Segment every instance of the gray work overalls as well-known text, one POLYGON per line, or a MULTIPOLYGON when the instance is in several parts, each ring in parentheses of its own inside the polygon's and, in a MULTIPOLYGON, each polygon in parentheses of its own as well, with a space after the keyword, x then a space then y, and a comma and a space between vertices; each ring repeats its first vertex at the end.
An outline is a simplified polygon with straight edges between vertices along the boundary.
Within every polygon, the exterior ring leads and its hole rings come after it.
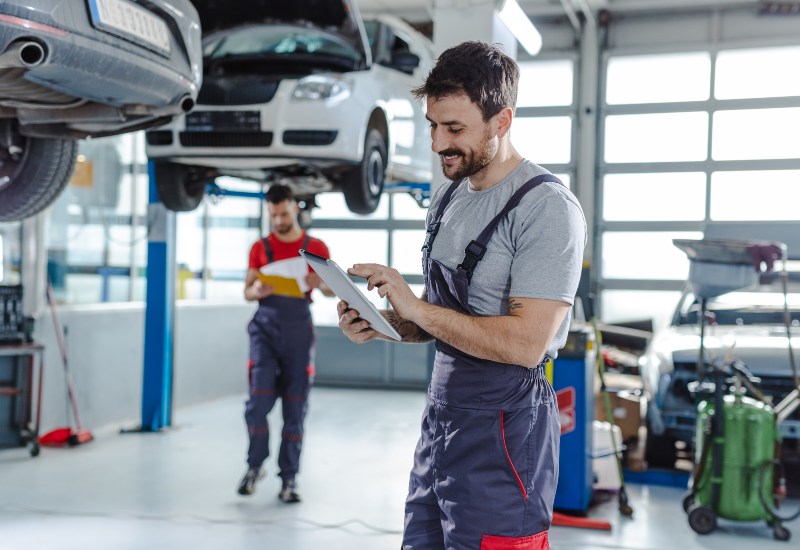
MULTIPOLYGON (((543 363, 533 369, 476 358, 437 340, 434 366, 411 476, 406 506, 403 550, 545 550, 549 548, 548 536, 557 481, 560 428, 555 394, 544 373, 543 363)), ((423 257, 428 302, 471 315, 476 315, 467 302, 471 276, 499 222, 514 208, 525 193, 543 181, 560 182, 554 175, 545 174, 528 181, 514 194, 505 207, 467 248, 464 261, 453 271, 431 258, 431 250, 444 213, 455 190, 464 180, 453 182, 445 194, 429 227, 423 257)))
MULTIPOLYGON (((284 423, 278 460, 279 474, 283 479, 293 480, 298 471, 307 401, 313 376, 313 349, 315 338, 308 297, 296 298, 273 295, 259 301, 258 310, 248 326, 250 341, 249 398, 246 404, 245 415, 250 441, 248 452, 248 464, 250 468, 259 468, 269 454, 269 428, 267 416, 279 396, 282 401, 284 423)), ((266 237, 263 241, 268 262, 273 262, 273 252, 266 237)), ((309 238, 307 234, 300 248, 307 249, 309 238)))

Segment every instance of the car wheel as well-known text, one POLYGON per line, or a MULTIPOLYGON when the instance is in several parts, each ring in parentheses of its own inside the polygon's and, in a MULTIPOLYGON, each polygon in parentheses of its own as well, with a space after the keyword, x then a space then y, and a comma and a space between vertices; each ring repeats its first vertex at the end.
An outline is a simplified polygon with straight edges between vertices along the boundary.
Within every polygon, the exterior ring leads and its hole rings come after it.
POLYGON ((156 187, 160 201, 170 210, 180 212, 195 210, 201 202, 205 193, 206 184, 213 178, 204 174, 193 167, 165 161, 155 161, 155 169, 156 187))
POLYGON ((362 160, 357 167, 343 174, 342 179, 342 188, 347 206, 353 212, 359 214, 369 214, 375 211, 379 203, 384 184, 387 161, 386 145, 380 132, 371 128, 367 133, 364 150, 364 154, 362 160))
POLYGON ((662 435, 655 434, 648 423, 647 426, 647 435, 645 443, 645 459, 650 468, 661 468, 670 469, 674 467, 676 459, 676 455, 675 438, 666 434, 662 435))
MULTIPOLYGON (((19 135, 13 129, 5 134, 11 140, 5 143, 0 136, 0 222, 16 221, 24 219, 38 213, 54 202, 66 186, 73 172, 78 149, 77 141, 71 140, 32 138, 19 135)), ((0 125, 0 130, 7 129, 6 125, 0 125)))

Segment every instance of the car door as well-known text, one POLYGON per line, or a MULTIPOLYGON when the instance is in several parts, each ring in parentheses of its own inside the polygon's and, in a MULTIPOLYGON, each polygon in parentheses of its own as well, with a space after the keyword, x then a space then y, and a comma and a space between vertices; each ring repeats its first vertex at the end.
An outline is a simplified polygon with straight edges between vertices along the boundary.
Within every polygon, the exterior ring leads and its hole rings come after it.
POLYGON ((431 57, 419 40, 402 29, 381 21, 377 29, 373 51, 376 58, 374 67, 383 90, 382 94, 389 117, 389 130, 391 138, 390 162, 392 171, 397 176, 412 180, 429 180, 431 168, 430 163, 428 125, 426 120, 424 103, 413 97, 411 90, 422 84, 430 69, 431 57), (421 58, 419 66, 411 70, 399 66, 394 62, 398 53, 414 53, 421 58))

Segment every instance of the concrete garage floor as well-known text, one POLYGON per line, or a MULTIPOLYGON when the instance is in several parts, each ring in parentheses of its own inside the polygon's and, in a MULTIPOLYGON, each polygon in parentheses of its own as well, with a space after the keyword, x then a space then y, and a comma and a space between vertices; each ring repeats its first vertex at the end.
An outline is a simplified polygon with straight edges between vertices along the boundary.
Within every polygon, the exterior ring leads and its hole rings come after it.
MULTIPOLYGON (((176 411, 174 428, 164 433, 119 435, 117 426, 95 431, 96 440, 84 446, 68 449, 44 449, 38 458, 30 458, 24 449, 0 450, 0 548, 4 550, 168 550, 254 550, 397 550, 400 542, 407 477, 424 401, 424 393, 318 388, 313 389, 300 482, 306 500, 298 505, 283 505, 276 498, 280 483, 275 475, 274 456, 268 462, 269 473, 252 497, 240 497, 234 492, 244 470, 245 434, 242 417, 244 396, 231 398, 176 411)), ((640 550, 705 549, 794 548, 800 538, 800 520, 788 526, 795 536, 790 544, 774 541, 766 526, 725 523, 717 533, 702 538, 691 531, 681 508, 681 489, 630 485, 629 493, 636 516, 632 521, 618 517, 615 499, 591 510, 591 517, 613 521, 612 532, 552 528, 552 547, 557 550, 635 549, 640 550)))

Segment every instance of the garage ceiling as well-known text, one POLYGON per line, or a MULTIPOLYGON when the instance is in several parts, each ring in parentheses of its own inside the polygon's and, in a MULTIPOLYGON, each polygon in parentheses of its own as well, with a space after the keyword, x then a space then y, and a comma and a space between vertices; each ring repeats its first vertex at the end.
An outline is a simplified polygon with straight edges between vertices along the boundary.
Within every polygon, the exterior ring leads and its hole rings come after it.
MULTIPOLYGON (((727 6, 758 5, 759 0, 518 0, 519 5, 530 15, 559 15, 564 13, 564 5, 569 6, 575 12, 580 12, 582 8, 588 7, 594 10, 606 9, 612 12, 655 11, 668 11, 674 8, 697 8, 713 6, 727 6)), ((467 10, 469 6, 482 4, 498 0, 356 0, 362 13, 368 14, 381 13, 390 13, 413 22, 422 22, 431 20, 430 7, 435 3, 463 6, 467 10)))

